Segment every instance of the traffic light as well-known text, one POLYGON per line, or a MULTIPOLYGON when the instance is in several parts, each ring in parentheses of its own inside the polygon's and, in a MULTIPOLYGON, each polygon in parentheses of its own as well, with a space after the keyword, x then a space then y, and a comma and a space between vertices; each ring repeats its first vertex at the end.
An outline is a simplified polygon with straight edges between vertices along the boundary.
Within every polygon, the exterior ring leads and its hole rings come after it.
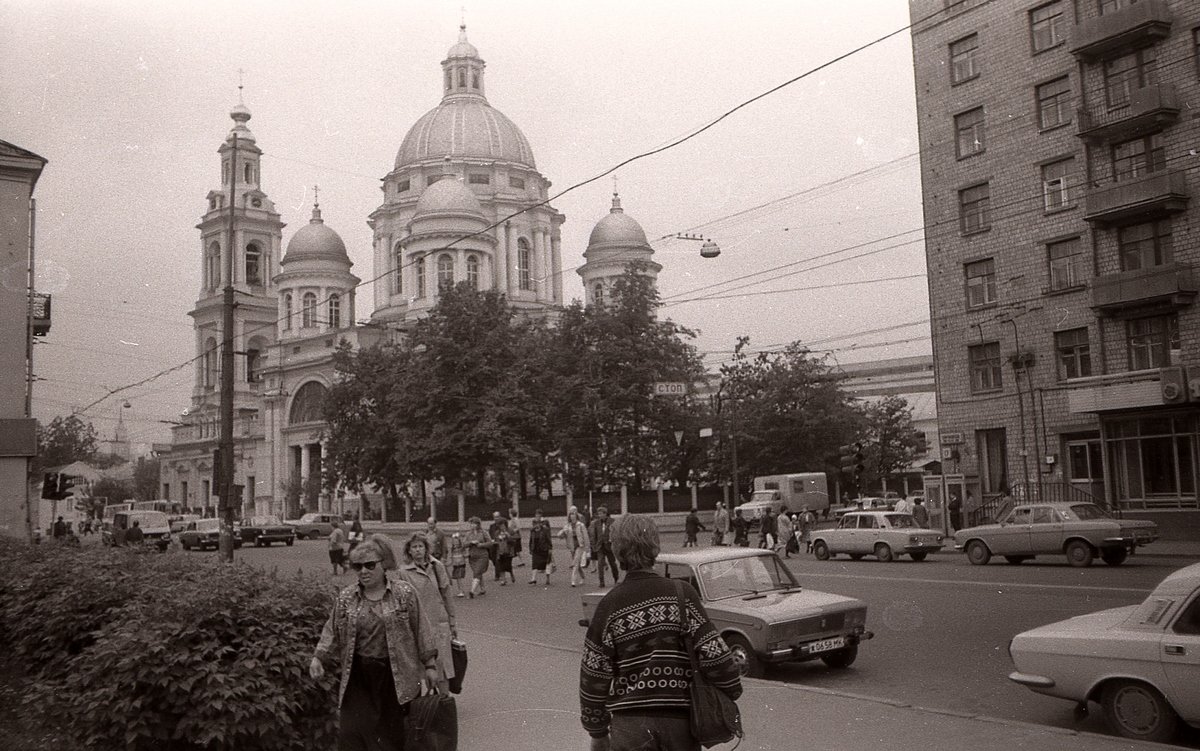
POLYGON ((51 500, 57 499, 59 477, 58 473, 45 473, 44 475, 41 493, 41 498, 51 500))
POLYGON ((863 444, 860 442, 854 445, 855 452, 854 455, 854 471, 856 485, 865 470, 865 458, 863 452, 863 444))
POLYGON ((853 445, 844 445, 839 448, 839 461, 842 472, 849 475, 853 475, 855 471, 855 449, 853 445))
POLYGON ((59 473, 57 486, 58 490, 57 498, 64 499, 69 497, 75 484, 75 477, 59 473))

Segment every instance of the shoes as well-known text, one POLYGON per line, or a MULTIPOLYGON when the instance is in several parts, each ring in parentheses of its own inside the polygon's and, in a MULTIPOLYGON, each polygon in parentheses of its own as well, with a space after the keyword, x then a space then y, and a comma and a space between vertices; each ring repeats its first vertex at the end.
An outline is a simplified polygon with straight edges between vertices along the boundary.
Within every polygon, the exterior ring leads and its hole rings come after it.
POLYGON ((485 595, 486 595, 486 590, 482 590, 478 593, 481 597, 485 595))
POLYGON ((465 597, 464 596, 464 594, 460 592, 456 594, 456 597, 461 598, 465 597))
POLYGON ((500 586, 506 586, 507 582, 507 580, 500 580, 500 586))
POLYGON ((576 585, 575 583, 571 583, 570 585, 572 588, 576 587, 576 585))
POLYGON ((474 592, 469 593, 469 599, 474 599, 475 595, 474 592))
POLYGON ((536 579, 534 579, 527 582, 531 585, 536 585, 537 583, 536 579))

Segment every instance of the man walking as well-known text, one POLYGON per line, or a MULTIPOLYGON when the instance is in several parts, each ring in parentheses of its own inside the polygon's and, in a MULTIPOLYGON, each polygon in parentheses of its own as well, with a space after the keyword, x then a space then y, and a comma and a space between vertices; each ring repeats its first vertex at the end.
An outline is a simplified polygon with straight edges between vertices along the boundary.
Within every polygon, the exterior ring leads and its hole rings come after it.
POLYGON ((923 503, 923 498, 919 496, 914 499, 914 504, 910 512, 919 526, 925 528, 929 528, 929 513, 923 503))
POLYGON ((596 564, 600 587, 605 587, 605 573, 606 561, 612 570, 614 585, 618 583, 619 571, 611 543, 611 533, 612 521, 608 516, 607 507, 602 505, 596 509, 596 515, 589 528, 589 535, 592 547, 592 557, 596 564))
POLYGON ((731 522, 734 538, 733 542, 735 546, 748 547, 749 543, 748 535, 749 527, 748 522, 744 519, 740 508, 735 508, 734 513, 735 515, 731 522))
POLYGON ((713 526, 713 546, 720 546, 725 545, 725 538, 730 530, 730 517, 723 501, 717 501, 714 515, 713 526))
POLYGON ((333 576, 339 575, 339 567, 343 573, 349 569, 345 559, 346 533, 341 519, 335 518, 332 522, 333 528, 327 541, 329 559, 331 563, 333 576))
POLYGON ((437 527, 437 519, 430 516, 427 520, 427 526, 424 534, 427 540, 428 552, 429 557, 444 562, 444 558, 447 554, 447 548, 448 536, 437 527))

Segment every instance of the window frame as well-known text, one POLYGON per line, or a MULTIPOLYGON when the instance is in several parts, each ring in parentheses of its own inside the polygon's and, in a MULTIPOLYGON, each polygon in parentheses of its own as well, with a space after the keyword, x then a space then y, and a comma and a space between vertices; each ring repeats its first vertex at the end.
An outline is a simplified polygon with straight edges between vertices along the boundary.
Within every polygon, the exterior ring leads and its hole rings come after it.
POLYGON ((1048 162, 1042 163, 1039 168, 1042 184, 1044 212, 1049 214, 1074 208, 1071 188, 1075 171, 1075 159, 1073 155, 1048 162), (1069 165, 1063 174, 1057 177, 1047 178, 1047 170, 1060 165, 1069 165), (1061 201, 1055 205, 1051 205, 1051 198, 1056 192, 1061 201))
POLYGON ((1075 236, 1046 242, 1047 271, 1049 284, 1048 291, 1053 292, 1058 292, 1080 288, 1084 286, 1083 271, 1079 266, 1084 259, 1084 248, 1081 236, 1075 236), (1056 263, 1063 260, 1066 278, 1065 283, 1057 283, 1064 271, 1056 271, 1056 263), (1072 253, 1064 253, 1056 257, 1055 252, 1057 248, 1073 247, 1077 250, 1072 253))
POLYGON ((247 285, 254 286, 264 286, 263 261, 264 254, 257 243, 252 242, 246 245, 243 265, 244 281, 247 285), (251 271, 252 259, 255 273, 252 278, 251 271))
POLYGON ((1035 102, 1039 132, 1045 132, 1070 125, 1073 121, 1073 114, 1071 104, 1073 100, 1073 91, 1070 74, 1065 74, 1035 85, 1035 102), (1043 90, 1051 86, 1065 83, 1065 89, 1053 92, 1050 96, 1044 96, 1043 90), (1054 123, 1047 123, 1044 115, 1052 109, 1060 116, 1054 123))
POLYGON ((1003 391, 1002 361, 1000 353, 1000 345, 998 341, 991 341, 968 346, 968 367, 970 386, 970 393, 975 394, 982 394, 1003 391))
POLYGON ((528 240, 522 237, 518 239, 517 248, 517 268, 518 286, 521 291, 534 291, 532 265, 532 247, 528 240))
POLYGON ((959 207, 960 231, 962 235, 972 235, 988 231, 991 227, 990 202, 990 183, 985 181, 962 188, 958 191, 959 207), (981 189, 986 190, 986 195, 968 200, 968 194, 981 189), (968 218, 972 216, 977 216, 979 221, 973 226, 968 226, 968 218))
POLYGON ((341 328, 341 299, 338 293, 333 293, 328 296, 327 304, 328 324, 329 329, 337 329, 341 328))
POLYGON ((957 160, 961 160, 976 156, 986 151, 986 120, 985 111, 982 105, 954 114, 955 151, 957 160), (963 149, 965 140, 968 145, 978 145, 968 152, 963 149), (977 120, 969 122, 965 119, 975 115, 979 116, 977 120), (971 136, 967 141, 964 136, 971 136))
POLYGON ((416 283, 415 298, 422 299, 426 297, 426 267, 424 254, 420 254, 412 261, 415 267, 416 283))
POLYGON ((403 256, 403 248, 402 243, 398 242, 393 246, 392 259, 393 264, 392 285, 392 295, 402 295, 404 291, 403 278, 404 261, 403 256))
POLYGON ((455 279, 455 268, 454 260, 450 253, 443 252, 437 257, 435 265, 437 290, 439 294, 452 287, 453 287, 455 279))
POLYGON ((1109 151, 1113 181, 1118 183, 1128 181, 1135 181, 1148 175, 1164 171, 1166 166, 1165 143, 1162 132, 1158 131, 1111 144, 1109 151), (1117 155, 1123 148, 1137 146, 1141 148, 1135 151, 1131 150, 1121 156, 1117 155))
POLYGON ((1119 227, 1117 231, 1118 258, 1122 271, 1134 271, 1168 265, 1174 262, 1173 243, 1173 228, 1168 217, 1119 227), (1149 236, 1129 238, 1129 233, 1142 228, 1149 228, 1149 236), (1130 264, 1129 260, 1137 258, 1137 264, 1130 264), (1147 258, 1153 261, 1147 265, 1147 258))
POLYGON ((1131 371, 1156 369, 1170 365, 1170 350, 1181 348, 1178 315, 1174 313, 1168 314, 1133 318, 1126 320, 1125 338, 1128 366, 1131 371), (1160 330, 1154 330, 1156 322, 1163 324, 1160 330), (1135 327, 1146 326, 1143 330, 1134 332, 1135 327), (1136 342, 1137 338, 1145 341, 1136 342))
POLYGON ((966 301, 968 310, 973 310, 995 305, 998 301, 996 279, 995 258, 984 258, 964 263, 964 280, 966 301), (975 293, 978 289, 982 291, 982 300, 974 301, 975 293), (973 280, 983 280, 978 282, 973 280))
POLYGON ((1158 73, 1158 55, 1154 44, 1133 50, 1104 60, 1101 67, 1102 83, 1105 105, 1109 111, 1122 109, 1129 106, 1133 91, 1157 83, 1158 73), (1127 59, 1133 64, 1127 69, 1118 69, 1115 74, 1112 69, 1116 64, 1127 59), (1113 94, 1119 90, 1124 94, 1118 101, 1114 101, 1113 94), (1119 82, 1120 88, 1114 87, 1114 82, 1119 82), (1150 53, 1151 57, 1147 57, 1146 53, 1150 53))
POLYGON ((1034 55, 1059 47, 1067 40, 1062 26, 1066 23, 1064 6, 1061 0, 1051 0, 1051 1, 1030 9, 1028 15, 1031 50, 1034 55), (1050 43, 1043 46, 1038 46, 1039 28, 1043 24, 1049 29, 1051 38, 1050 43), (1057 13, 1038 20, 1035 15, 1050 8, 1057 9, 1057 13))
POLYGON ((1090 333, 1087 326, 1083 326, 1054 332, 1054 344, 1056 371, 1059 381, 1088 377, 1092 375, 1090 352, 1090 333), (1082 336, 1082 341, 1078 341, 1078 336, 1082 336))
POLYGON ((480 257, 474 254, 469 254, 466 259, 465 268, 466 272, 466 280, 473 290, 480 290, 480 257))
POLYGON ((317 318, 317 313, 318 301, 316 293, 308 290, 301 295, 301 329, 316 328, 318 323, 317 318))
POLYGON ((288 292, 283 295, 283 305, 284 309, 283 316, 283 330, 290 330, 292 321, 294 301, 293 293, 288 292))
POLYGON ((948 43, 948 51, 950 82, 952 87, 980 77, 981 72, 978 64, 979 34, 975 32, 948 43), (956 46, 966 42, 973 42, 974 46, 964 50, 956 52, 956 46), (958 69, 964 62, 970 72, 961 77, 957 75, 958 69))

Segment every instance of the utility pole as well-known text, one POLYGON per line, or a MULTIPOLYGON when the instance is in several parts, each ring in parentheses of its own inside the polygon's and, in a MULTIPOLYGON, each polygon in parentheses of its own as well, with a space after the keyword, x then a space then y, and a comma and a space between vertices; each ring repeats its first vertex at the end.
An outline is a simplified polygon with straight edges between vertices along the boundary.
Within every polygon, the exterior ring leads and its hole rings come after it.
POLYGON ((235 249, 234 251, 238 136, 235 131, 233 137, 229 176, 229 196, 228 234, 223 262, 224 283, 222 310, 222 334, 220 401, 219 478, 218 484, 220 529, 219 538, 220 559, 232 563, 234 555, 233 535, 234 515, 233 406, 234 394, 234 317, 235 293, 233 283, 235 249))

